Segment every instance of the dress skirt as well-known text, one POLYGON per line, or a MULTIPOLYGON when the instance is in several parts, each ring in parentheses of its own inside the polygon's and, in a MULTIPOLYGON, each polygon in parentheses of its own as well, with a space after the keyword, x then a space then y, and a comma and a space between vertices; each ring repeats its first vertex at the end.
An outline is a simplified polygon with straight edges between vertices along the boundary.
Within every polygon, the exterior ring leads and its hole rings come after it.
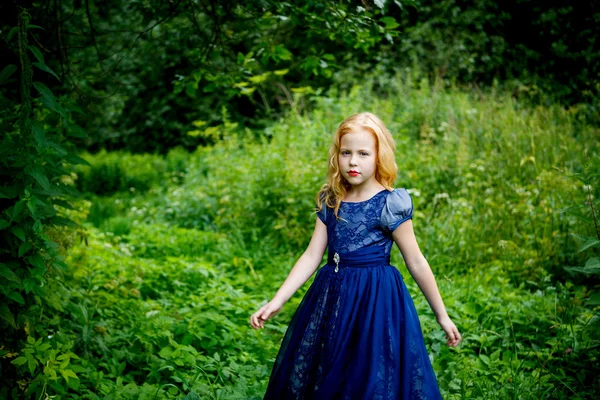
POLYGON ((365 247, 349 253, 330 255, 327 263, 317 271, 315 278, 295 312, 287 329, 274 364, 264 400, 303 399, 375 400, 380 399, 441 399, 439 388, 425 345, 420 323, 414 304, 399 271, 389 263, 389 257, 365 247))

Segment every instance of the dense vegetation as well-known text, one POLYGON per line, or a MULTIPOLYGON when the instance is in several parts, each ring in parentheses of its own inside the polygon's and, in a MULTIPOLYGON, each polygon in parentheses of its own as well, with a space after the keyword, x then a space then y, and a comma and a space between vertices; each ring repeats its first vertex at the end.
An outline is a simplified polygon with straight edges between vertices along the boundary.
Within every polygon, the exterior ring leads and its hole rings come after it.
MULTIPOLYGON (((6 2, 0 8, 1 43, 0 56, 6 64, 19 64, 16 38, 8 32, 16 24, 17 4, 28 5, 33 23, 44 28, 32 30, 34 44, 60 80, 49 74, 36 78, 54 92, 73 101, 87 113, 72 117, 90 135, 75 140, 78 145, 95 152, 101 148, 163 153, 178 144, 191 151, 199 144, 212 143, 218 134, 214 129, 224 123, 220 109, 226 105, 231 122, 260 131, 289 108, 304 109, 312 105, 307 96, 333 86, 348 90, 356 80, 373 69, 388 74, 402 68, 418 69, 428 76, 475 87, 491 85, 494 81, 515 95, 538 103, 587 104, 586 118, 599 122, 600 50, 597 39, 600 35, 600 10, 591 2, 514 0, 499 2, 491 0, 337 1, 286 2, 266 0, 176 0, 168 1, 134 0, 103 2, 84 0, 6 2)), ((5 87, 4 96, 19 102, 20 85, 15 79, 5 87)))
POLYGON ((28 12, 18 2, 2 5, 1 29, 6 65, 0 66, 0 125, 3 130, 0 156, 0 255, 0 398, 205 398, 222 399, 261 398, 285 328, 310 281, 290 301, 264 331, 252 331, 247 318, 273 295, 306 245, 315 222, 313 197, 325 178, 327 150, 333 130, 344 117, 363 110, 376 112, 388 125, 396 140, 399 171, 396 187, 407 187, 415 200, 414 225, 419 244, 434 271, 448 311, 462 333, 464 342, 456 349, 448 348, 422 294, 407 272, 397 249, 392 261, 402 272, 420 313, 428 348, 445 399, 520 398, 597 398, 600 391, 600 274, 598 80, 598 52, 594 41, 580 41, 598 30, 593 6, 529 6, 528 40, 506 33, 526 17, 518 11, 525 3, 401 2, 321 3, 175 1, 167 2, 130 1, 122 7, 86 1, 29 3, 28 12), (126 55, 120 52, 128 37, 136 43, 126 55), (568 59, 571 73, 565 73, 563 59, 568 59), (115 50, 122 58, 105 57, 115 50))

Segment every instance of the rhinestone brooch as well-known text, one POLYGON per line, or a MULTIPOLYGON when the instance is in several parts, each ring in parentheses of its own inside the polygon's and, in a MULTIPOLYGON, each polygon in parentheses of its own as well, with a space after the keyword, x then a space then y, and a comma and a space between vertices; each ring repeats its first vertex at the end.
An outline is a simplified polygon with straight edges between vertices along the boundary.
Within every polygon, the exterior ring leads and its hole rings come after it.
POLYGON ((337 273, 339 270, 339 265, 340 257, 338 253, 336 252, 333 257, 334 262, 336 263, 335 272, 337 273))

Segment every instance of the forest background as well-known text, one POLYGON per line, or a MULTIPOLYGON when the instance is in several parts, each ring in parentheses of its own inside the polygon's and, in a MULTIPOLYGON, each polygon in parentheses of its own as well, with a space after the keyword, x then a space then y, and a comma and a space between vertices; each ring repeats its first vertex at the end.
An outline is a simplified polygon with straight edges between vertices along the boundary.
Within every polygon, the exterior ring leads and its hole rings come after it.
POLYGON ((252 330, 248 316, 271 298, 308 242, 313 227, 315 194, 325 179, 328 146, 338 122, 352 113, 371 110, 384 120, 397 140, 398 187, 407 187, 415 202, 414 226, 418 241, 434 272, 449 312, 464 337, 459 348, 449 348, 424 298, 395 249, 392 259, 403 275, 419 312, 428 350, 445 399, 597 398, 600 393, 600 284, 599 169, 600 9, 595 2, 541 1, 305 1, 301 2, 189 0, 94 1, 90 0, 12 1, 0 4, 0 126, 2 130, 0 204, 0 394, 1 398, 70 399, 152 399, 156 398, 261 399, 287 323, 311 281, 306 283, 264 330, 252 330))

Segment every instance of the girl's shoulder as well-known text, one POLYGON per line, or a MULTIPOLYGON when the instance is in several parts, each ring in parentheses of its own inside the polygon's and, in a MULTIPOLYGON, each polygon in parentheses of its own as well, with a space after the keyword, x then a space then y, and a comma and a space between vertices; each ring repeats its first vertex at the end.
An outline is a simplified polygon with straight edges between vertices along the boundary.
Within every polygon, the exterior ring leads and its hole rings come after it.
POLYGON ((413 203, 412 198, 406 188, 402 187, 400 188, 396 188, 391 191, 388 191, 383 207, 380 219, 381 225, 387 232, 393 232, 397 226, 408 219, 412 219, 413 209, 413 203))
POLYGON ((390 191, 391 190, 386 190, 387 194, 388 192, 388 197, 391 196, 401 197, 402 196, 410 196, 407 189, 404 187, 398 187, 400 188, 395 188, 390 191))

